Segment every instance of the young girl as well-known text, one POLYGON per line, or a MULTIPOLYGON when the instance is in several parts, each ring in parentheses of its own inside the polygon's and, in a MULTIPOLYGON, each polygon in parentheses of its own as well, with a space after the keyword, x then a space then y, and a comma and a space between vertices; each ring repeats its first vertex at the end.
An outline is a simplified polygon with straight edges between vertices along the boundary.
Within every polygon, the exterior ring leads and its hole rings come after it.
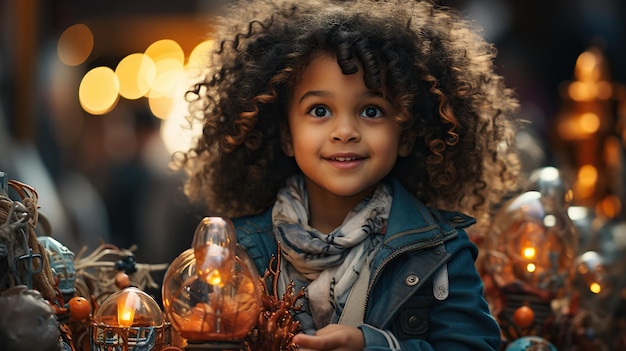
POLYGON ((280 243, 282 261, 277 285, 281 295, 290 281, 307 290, 302 310, 296 314, 304 332, 295 336, 293 342, 305 350, 499 350, 500 332, 482 295, 482 283, 474 265, 478 250, 464 230, 478 220, 485 227, 491 210, 515 184, 519 167, 513 147, 515 99, 493 67, 495 51, 470 24, 453 11, 426 1, 322 0, 250 0, 233 3, 217 28, 216 51, 211 55, 205 78, 191 93, 191 118, 203 120, 203 135, 181 161, 190 176, 185 190, 191 198, 206 202, 211 213, 234 218, 239 244, 248 252, 262 275, 280 243))

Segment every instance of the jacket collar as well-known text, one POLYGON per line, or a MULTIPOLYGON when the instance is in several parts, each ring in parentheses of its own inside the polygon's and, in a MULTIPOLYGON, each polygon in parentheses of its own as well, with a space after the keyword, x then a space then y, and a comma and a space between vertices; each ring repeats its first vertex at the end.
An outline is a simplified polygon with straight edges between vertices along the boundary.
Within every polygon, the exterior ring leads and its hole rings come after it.
MULTIPOLYGON (((400 236, 410 233, 426 240, 430 239, 432 236, 441 231, 439 221, 435 220, 431 211, 418 199, 407 191, 400 181, 394 178, 390 180, 393 193, 393 200, 388 222, 388 226, 386 236, 386 241, 392 241, 400 236)), ((412 237, 412 241, 417 240, 412 237)))
POLYGON ((455 228, 441 228, 441 221, 437 221, 433 215, 432 210, 427 207, 418 199, 407 191, 405 187, 396 179, 391 179, 390 182, 393 192, 393 201, 388 221, 388 225, 383 244, 379 251, 376 254, 372 262, 372 267, 378 267, 385 261, 389 260, 396 254, 404 250, 417 250, 441 244, 457 235, 455 228))

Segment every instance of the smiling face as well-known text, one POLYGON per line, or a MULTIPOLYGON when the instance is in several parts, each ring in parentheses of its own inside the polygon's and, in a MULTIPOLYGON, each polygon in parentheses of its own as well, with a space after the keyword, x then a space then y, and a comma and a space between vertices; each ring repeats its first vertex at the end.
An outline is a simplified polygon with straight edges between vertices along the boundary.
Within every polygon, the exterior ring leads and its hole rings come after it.
POLYGON ((402 131, 393 118, 396 112, 392 104, 383 94, 381 90, 370 90, 364 84, 362 69, 355 74, 346 75, 342 73, 334 55, 324 53, 314 57, 302 74, 294 89, 288 108, 289 133, 284 133, 283 146, 286 153, 294 158, 304 174, 307 188, 311 201, 316 198, 332 199, 333 197, 352 198, 355 205, 364 197, 372 193, 378 182, 390 172, 394 165, 398 155, 404 156, 408 152, 407 146, 400 143, 402 131))

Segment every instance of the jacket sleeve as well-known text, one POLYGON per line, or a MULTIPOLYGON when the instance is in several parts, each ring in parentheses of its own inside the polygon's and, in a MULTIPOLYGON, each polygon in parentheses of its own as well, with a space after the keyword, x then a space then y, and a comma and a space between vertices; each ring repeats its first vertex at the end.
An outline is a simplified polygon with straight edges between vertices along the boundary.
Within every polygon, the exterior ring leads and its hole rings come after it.
POLYGON ((414 350, 460 351, 465 350, 499 350, 501 341, 499 326, 491 314, 482 293, 483 289, 482 281, 474 266, 473 244, 470 243, 457 251, 448 263, 449 293, 446 299, 441 301, 436 300, 431 306, 428 314, 429 324, 428 331, 425 339, 413 339, 399 340, 391 330, 382 330, 369 325, 363 324, 359 326, 365 338, 365 351, 414 350))
POLYGON ((237 243, 238 247, 246 252, 247 256, 253 261, 259 275, 263 276, 270 263, 271 258, 277 255, 277 245, 273 236, 271 217, 271 208, 260 215, 236 218, 232 219, 236 231, 237 243))

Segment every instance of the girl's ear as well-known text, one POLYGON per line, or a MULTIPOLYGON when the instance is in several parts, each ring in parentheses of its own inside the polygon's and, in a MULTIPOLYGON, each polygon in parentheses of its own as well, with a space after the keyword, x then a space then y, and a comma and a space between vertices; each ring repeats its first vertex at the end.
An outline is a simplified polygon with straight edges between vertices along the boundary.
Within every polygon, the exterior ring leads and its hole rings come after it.
POLYGON ((290 157, 294 157, 293 144, 288 125, 284 123, 281 127, 280 136, 281 142, 281 146, 285 154, 290 157))
POLYGON ((402 157, 406 157, 409 156, 412 150, 416 137, 416 133, 410 130, 407 130, 402 133, 398 150, 398 155, 402 157))

